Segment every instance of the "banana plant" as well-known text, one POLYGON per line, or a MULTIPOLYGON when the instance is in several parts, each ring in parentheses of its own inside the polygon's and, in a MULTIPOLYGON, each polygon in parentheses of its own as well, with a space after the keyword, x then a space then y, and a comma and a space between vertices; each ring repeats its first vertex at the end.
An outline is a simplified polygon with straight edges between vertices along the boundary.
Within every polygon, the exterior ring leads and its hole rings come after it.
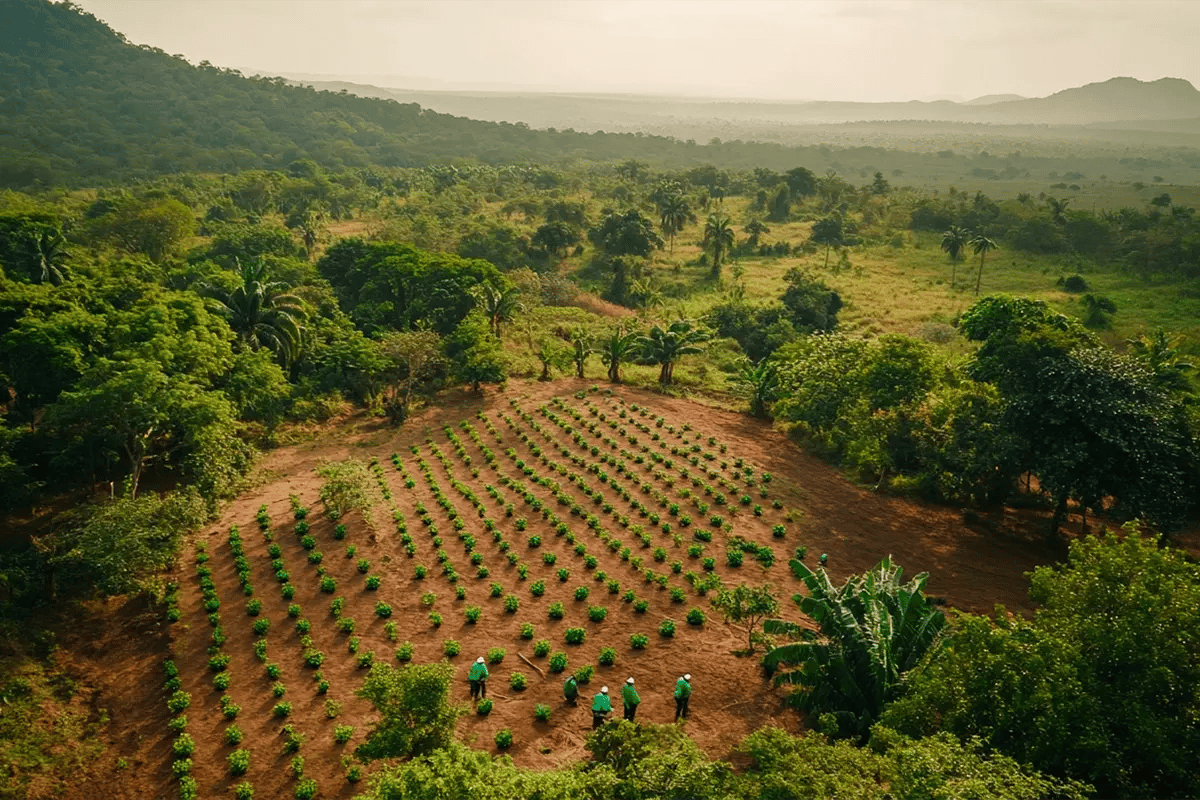
POLYGON ((938 639, 945 625, 945 616, 922 594, 928 575, 922 572, 905 585, 901 581, 903 570, 888 558, 863 575, 851 576, 842 587, 835 587, 822 567, 815 573, 798 560, 789 561, 792 573, 806 585, 807 596, 793 596, 801 611, 817 623, 819 633, 781 619, 764 622, 764 632, 799 639, 769 650, 763 662, 768 671, 776 671, 775 683, 798 686, 792 701, 798 709, 814 715, 834 714, 840 735, 864 739, 886 704, 897 694, 903 673, 915 666, 938 639))

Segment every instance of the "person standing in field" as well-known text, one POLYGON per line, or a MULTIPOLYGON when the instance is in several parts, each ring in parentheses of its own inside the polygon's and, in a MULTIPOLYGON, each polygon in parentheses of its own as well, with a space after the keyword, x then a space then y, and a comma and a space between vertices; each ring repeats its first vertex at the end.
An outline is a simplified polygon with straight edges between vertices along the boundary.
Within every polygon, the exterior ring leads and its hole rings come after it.
POLYGON ((600 727, 606 720, 608 715, 612 710, 611 702, 608 694, 610 689, 605 685, 599 693, 594 696, 592 707, 592 716, 593 714, 592 729, 594 730, 600 727))
POLYGON ((480 698, 486 699, 486 683, 489 673, 485 663, 485 659, 481 655, 472 667, 468 676, 472 702, 480 698))
POLYGON ((573 706, 577 706, 578 696, 578 688, 576 679, 574 675, 570 675, 563 684, 563 692, 567 702, 573 706))
POLYGON ((633 722, 636 714, 637 708, 641 701, 634 685, 635 682, 633 677, 629 677, 622 691, 623 713, 624 719, 633 722))
POLYGON ((688 707, 692 688, 690 683, 691 677, 690 673, 679 678, 676 685, 674 694, 675 698, 676 708, 674 721, 677 722, 682 717, 688 719, 688 707))

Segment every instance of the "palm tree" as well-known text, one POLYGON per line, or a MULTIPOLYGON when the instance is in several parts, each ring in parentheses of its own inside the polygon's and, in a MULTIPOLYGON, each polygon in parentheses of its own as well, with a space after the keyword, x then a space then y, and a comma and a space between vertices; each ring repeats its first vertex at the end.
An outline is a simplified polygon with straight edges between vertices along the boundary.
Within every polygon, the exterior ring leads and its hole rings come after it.
POLYGON ((52 283, 59 286, 68 275, 65 265, 66 260, 71 256, 66 247, 66 241, 60 232, 43 229, 31 235, 30 242, 35 260, 33 280, 37 283, 52 283))
POLYGON ((766 634, 788 634, 801 640, 769 650, 763 662, 769 671, 788 665, 800 666, 776 677, 776 683, 802 686, 794 698, 798 709, 817 715, 835 714, 842 734, 864 738, 887 704, 900 692, 902 674, 916 666, 925 652, 935 645, 945 624, 945 616, 922 593, 928 576, 923 572, 906 584, 901 584, 902 570, 887 557, 866 574, 851 577, 842 587, 834 587, 824 569, 814 573, 798 560, 789 562, 794 575, 806 584, 807 596, 796 595, 801 610, 819 625, 819 635, 795 623, 769 619, 763 624, 766 634))
POLYGON ((676 193, 668 196, 662 203, 660 207, 660 226, 669 239, 671 255, 673 255, 673 246, 675 235, 687 225, 695 222, 696 218, 686 198, 681 194, 676 193))
POLYGON ((746 361, 738 373, 728 379, 734 385, 735 391, 749 401, 752 416, 765 419, 768 415, 771 404, 777 400, 779 395, 779 380, 776 364, 764 358, 757 363, 746 361))
POLYGON ((588 357, 596 352, 591 345, 591 340, 583 330, 575 330, 570 335, 569 340, 573 348, 572 353, 572 359, 575 365, 577 377, 581 379, 585 377, 584 370, 588 357))
POLYGON ((267 280, 267 266, 261 261, 239 265, 242 284, 229 293, 210 285, 202 285, 202 293, 209 297, 212 309, 224 318, 243 344, 253 349, 264 347, 271 349, 285 366, 291 364, 299 354, 302 344, 303 323, 307 316, 307 309, 302 299, 289 292, 285 283, 267 280))
POLYGON ((994 241, 982 234, 977 234, 971 239, 971 243, 974 253, 980 255, 980 263, 975 290, 975 295, 978 296, 980 291, 982 274, 986 253, 998 247, 994 241))
POLYGON ((1046 197, 1046 203, 1050 210, 1052 220, 1060 226, 1066 224, 1065 212, 1070 202, 1070 198, 1058 199, 1051 197, 1046 197))
POLYGON ((608 368, 608 379, 614 383, 621 383, 620 368, 622 364, 634 358, 638 350, 640 335, 635 331, 626 333, 623 325, 618 325, 608 337, 601 342, 599 351, 603 362, 608 368))
POLYGON ((471 293, 475 298, 477 305, 484 313, 488 320, 490 329, 498 340, 501 336, 501 324, 511 320, 524 306, 516 299, 521 290, 515 287, 502 288, 489 281, 478 285, 472 288, 471 293))
POLYGON ((729 217, 715 213, 710 215, 706 223, 703 241, 704 248, 712 257, 711 277, 719 278, 721 265, 723 260, 734 246, 735 236, 729 217))
POLYGON ((1161 385, 1174 390, 1184 390, 1189 386, 1185 373, 1194 369, 1194 365, 1184 360, 1180 352, 1182 337, 1170 336, 1162 329, 1158 329, 1152 335, 1142 334, 1135 339, 1125 340, 1130 347, 1130 354, 1140 360, 1154 373, 1155 381, 1161 385))
POLYGON ((971 231, 956 225, 951 225, 943 235, 940 248, 948 254, 952 263, 952 270, 951 289, 955 287, 956 273, 956 265, 971 237, 971 231))
POLYGON ((645 360, 660 366, 659 383, 665 385, 670 385, 673 381, 673 372, 676 362, 684 355, 702 353, 704 348, 700 345, 708 339, 708 334, 690 320, 682 319, 672 323, 665 330, 657 325, 653 326, 647 334, 639 339, 639 354, 645 360))

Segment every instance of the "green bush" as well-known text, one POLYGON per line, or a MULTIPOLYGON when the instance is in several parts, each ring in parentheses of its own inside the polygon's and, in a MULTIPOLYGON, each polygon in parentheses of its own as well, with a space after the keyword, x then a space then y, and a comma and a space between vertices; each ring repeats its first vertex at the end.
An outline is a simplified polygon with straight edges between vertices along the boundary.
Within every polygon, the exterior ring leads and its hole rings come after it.
POLYGON ((548 608, 548 616, 552 619, 562 619, 565 614, 565 608, 561 602, 554 602, 548 608))
POLYGON ((515 671, 510 674, 509 680, 510 686, 514 691, 523 691, 527 686, 527 680, 523 673, 515 671))
POLYGON ((226 728, 224 735, 224 740, 227 745, 235 746, 241 743, 244 738, 244 733, 240 727, 235 724, 226 728))
POLYGON ((578 684, 588 684, 594 675, 595 669, 592 665, 588 664, 576 669, 573 674, 578 684))
POLYGON ((191 756, 195 750, 195 740, 186 732, 180 734, 174 741, 172 745, 172 750, 175 758, 185 758, 191 756))
POLYGON ((174 714, 178 714, 188 708, 191 702, 191 698, 190 694, 182 690, 178 690, 173 693, 167 702, 168 709, 174 714))
POLYGON ((383 602, 378 602, 375 607, 375 615, 381 618, 388 618, 392 616, 393 611, 391 606, 383 602))
POLYGON ((494 739, 496 746, 500 749, 507 749, 512 745, 513 739, 513 735, 511 731, 507 729, 502 729, 496 733, 494 739))
POLYGON ((574 594, 575 601, 584 601, 589 597, 590 591, 588 587, 584 586, 580 586, 575 589, 574 594))
POLYGON ((414 646, 411 642, 405 641, 396 649, 395 654, 396 659, 403 663, 411 662, 413 656, 414 646))
POLYGON ((687 612, 686 619, 687 623, 694 626, 698 626, 703 625, 706 619, 705 614, 698 608, 692 608, 687 612))
POLYGON ((334 742, 340 745, 348 742, 353 736, 355 730, 354 726, 348 725, 340 725, 334 728, 333 737, 334 742))
POLYGON ((536 657, 541 657, 546 656, 550 651, 551 645, 548 639, 541 639, 533 644, 533 652, 536 657))
POLYGON ((489 715, 493 708, 493 701, 489 699, 483 699, 476 704, 476 713, 481 716, 485 716, 489 715))
POLYGON ((542 722, 547 722, 550 720, 552 713, 550 706, 539 702, 534 709, 534 716, 537 721, 542 722))
POLYGON ((319 790, 318 784, 312 779, 303 779, 297 784, 294 795, 297 800, 313 800, 316 796, 319 790))
POLYGON ((234 786, 234 792, 235 800, 253 800, 254 794, 253 786, 249 781, 244 781, 234 786))
POLYGON ((565 653, 560 651, 552 654, 549 659, 548 666, 551 672, 556 673, 561 673, 568 667, 568 659, 565 653))
POLYGON ((611 666, 615 663, 616 657, 616 652, 615 648, 609 647, 602 647, 598 656, 598 663, 602 666, 611 666))
POLYGON ((285 718, 291 714, 293 710, 293 705, 289 702, 282 702, 275 704, 271 713, 277 718, 285 718))
POLYGON ((602 606, 589 606, 588 611, 588 619, 594 622, 601 622, 605 620, 608 612, 606 607, 602 606))
POLYGON ((630 640, 632 649, 638 650, 643 649, 649 644, 649 637, 640 633, 638 634, 632 634, 630 640))
POLYGON ((514 613, 520 608, 520 600, 516 595, 510 594, 504 597, 503 604, 504 608, 507 613, 514 613))
POLYGON ((443 641, 443 652, 448 657, 453 657, 459 655, 461 651, 461 644, 456 640, 448 639, 443 641))
POLYGON ((469 606, 464 611, 464 616, 468 624, 477 624, 481 616, 481 609, 477 606, 469 606))
POLYGON ((522 639, 529 640, 533 639, 535 632, 534 626, 530 623, 523 623, 520 632, 520 636, 522 639))
POLYGON ((659 635, 665 638, 669 638, 674 636, 676 632, 676 623, 670 619, 664 619, 658 629, 659 635))
POLYGON ((229 754, 227 758, 228 769, 230 774, 236 776, 244 775, 248 770, 250 763, 250 752, 244 749, 237 749, 229 754))
POLYGON ((577 645, 583 643, 586 637, 586 632, 583 628, 575 627, 570 627, 565 630, 564 635, 565 641, 569 644, 577 645))
POLYGON ((486 656, 488 663, 495 665, 502 663, 506 655, 506 650, 503 648, 496 647, 488 649, 486 656))

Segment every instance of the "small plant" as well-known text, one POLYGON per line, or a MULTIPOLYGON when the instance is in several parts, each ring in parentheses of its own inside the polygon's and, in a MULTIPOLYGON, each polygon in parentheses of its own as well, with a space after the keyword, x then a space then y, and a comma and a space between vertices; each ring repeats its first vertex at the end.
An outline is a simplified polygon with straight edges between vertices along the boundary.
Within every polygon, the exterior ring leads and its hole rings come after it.
POLYGON ((540 580, 530 584, 530 591, 533 596, 538 597, 542 596, 545 591, 545 583, 540 580))
POLYGON ((510 594, 504 597, 503 604, 504 608, 507 613, 514 613, 520 608, 520 600, 516 595, 510 594))
POLYGON ((586 633, 585 629, 577 627, 570 627, 565 630, 564 635, 565 641, 569 644, 577 645, 583 643, 586 637, 586 633))
POLYGON ((287 611, 288 616, 292 618, 296 618, 300 617, 302 613, 302 607, 298 604, 289 604, 287 611))
POLYGON ((608 612, 606 607, 602 606, 589 606, 588 611, 588 617, 590 621, 599 623, 605 620, 608 612))
POLYGON ((502 729, 496 733, 494 739, 496 746, 500 749, 507 749, 512 745, 513 739, 513 735, 511 731, 507 729, 502 729))
POLYGON ((591 665, 587 664, 576 669, 573 674, 576 679, 577 683, 584 684, 589 683, 595 672, 595 668, 591 665))
POLYGON ((648 610, 649 602, 644 599, 640 599, 634 602, 633 607, 634 611, 639 614, 644 613, 648 610))
POLYGON ((509 681, 511 688, 515 691, 523 691, 527 686, 527 680, 523 673, 519 672, 512 672, 509 681))
POLYGON ((377 575, 369 575, 365 581, 365 585, 366 589, 374 591, 374 590, 378 590, 381 584, 381 578, 377 575))
POLYGON ((413 656, 414 646, 411 642, 405 641, 396 649, 395 654, 396 659, 403 663, 411 662, 413 656))
POLYGON ((506 649, 497 647, 488 649, 486 656, 489 663, 494 665, 502 663, 506 655, 506 649))
POLYGON ((277 718, 285 718, 292 713, 293 707, 290 702, 282 702, 275 704, 272 710, 273 715, 277 718))
POLYGON ((551 646, 549 640, 545 639, 541 639, 533 644, 533 652, 536 657, 544 657, 550 652, 551 646))
POLYGON ((547 722, 550 720, 552 713, 550 706, 539 702, 534 709, 534 719, 540 722, 547 722))
POLYGON ((692 607, 687 613, 686 620, 689 625, 700 626, 704 624, 706 617, 704 613, 698 608, 692 607))
POLYGON ((331 699, 327 699, 324 704, 324 708, 327 719, 334 719, 338 717, 342 710, 342 704, 331 699))
POLYGON ((647 635, 638 633, 639 634, 632 634, 630 640, 632 649, 638 650, 645 649, 649 642, 649 638, 647 635))
POLYGON ((543 552, 542 559, 544 564, 548 566, 553 566, 556 562, 557 558, 555 553, 551 552, 543 552))
POLYGON ((262 607, 262 602, 257 599, 253 599, 247 602, 246 607, 247 614, 252 617, 256 617, 261 613, 262 607))
POLYGON ((466 597, 466 588, 460 585, 455 587, 455 596, 457 600, 464 600, 466 597))
POLYGON ((493 708, 493 701, 489 699, 483 699, 476 704, 476 713, 481 716, 485 716, 489 715, 493 708))
POLYGON ((423 565, 416 565, 414 568, 414 578, 418 580, 424 579, 428 573, 428 568, 423 565))
POLYGON ((431 612, 428 616, 428 618, 433 627, 438 628, 443 624, 443 619, 441 614, 437 612, 431 612))
POLYGON ((297 785, 294 796, 298 800, 313 800, 316 796, 319 790, 318 784, 312 779, 303 779, 297 785))
POLYGON ((458 656, 461 651, 461 645, 457 640, 449 639, 443 641, 443 652, 448 657, 458 656))
POLYGON ((580 586, 574 590, 574 597, 576 601, 584 601, 589 597, 590 591, 588 587, 584 586, 580 586))
POLYGON ((681 587, 673 587, 668 591, 672 602, 679 603, 685 602, 686 598, 686 593, 681 587))
POLYGON ((244 749, 237 749, 229 754, 227 758, 228 769, 231 775, 238 776, 244 775, 249 768, 250 762, 250 752, 244 749))
POLYGON ((568 659, 565 653, 560 651, 552 654, 549 659, 548 667, 552 673, 559 673, 564 672, 568 665, 568 659))
POLYGON ((280 682, 275 682, 272 687, 272 695, 276 698, 282 698, 287 691, 286 685, 280 682))
POLYGON ((337 585, 336 581, 333 577, 326 575, 321 580, 320 585, 320 589, 323 593, 332 594, 336 589, 337 585))
POLYGON ((522 639, 529 640, 533 639, 535 632, 534 624, 529 623, 523 623, 520 632, 520 636, 522 639))
POLYGON ((341 633, 351 634, 355 631, 356 623, 354 619, 350 617, 340 617, 337 622, 337 628, 341 633))
POLYGON ((602 666, 611 666, 615 663, 616 657, 616 652, 615 648, 609 647, 602 647, 598 656, 598 663, 602 666))
POLYGON ((559 582, 565 582, 569 579, 570 575, 570 570, 566 568, 561 568, 556 572, 559 582))
POLYGON ((340 725, 334 728, 333 736, 334 742, 340 745, 345 744, 352 738, 355 730, 354 726, 348 725, 340 725))
POLYGON ((381 618, 388 618, 392 616, 393 611, 391 606, 383 602, 378 602, 375 607, 375 615, 381 618))
POLYGON ((234 724, 225 729, 224 740, 228 745, 235 746, 241 743, 244 738, 244 733, 240 727, 234 724))
POLYGON ((554 602, 548 608, 548 616, 552 619, 563 619, 565 612, 565 608, 561 602, 554 602))
POLYGON ((167 701, 167 708, 174 714, 178 714, 186 709, 190 706, 191 698, 190 694, 181 690, 176 690, 167 701))
POLYGON ((658 631, 660 636, 667 638, 674 637, 676 630, 676 623, 670 619, 664 619, 660 625, 658 631))
POLYGON ((469 624, 477 624, 481 616, 481 609, 477 606, 468 606, 464 611, 464 617, 469 624))

